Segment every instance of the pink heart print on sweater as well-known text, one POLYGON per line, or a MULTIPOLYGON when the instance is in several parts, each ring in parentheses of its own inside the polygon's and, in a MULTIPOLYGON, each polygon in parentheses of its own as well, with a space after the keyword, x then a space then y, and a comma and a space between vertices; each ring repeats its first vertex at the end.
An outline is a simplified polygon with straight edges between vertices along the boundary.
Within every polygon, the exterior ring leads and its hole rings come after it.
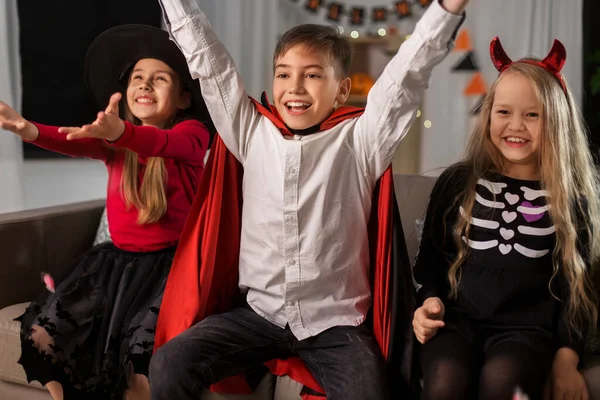
MULTIPOLYGON (((544 211, 540 213, 532 214, 528 214, 521 211, 521 213, 527 222, 531 223, 540 219, 544 216, 545 212, 546 211, 544 211)), ((535 206, 530 203, 530 202, 525 201, 521 203, 521 207, 532 208, 530 209, 542 208, 542 206, 535 206)))

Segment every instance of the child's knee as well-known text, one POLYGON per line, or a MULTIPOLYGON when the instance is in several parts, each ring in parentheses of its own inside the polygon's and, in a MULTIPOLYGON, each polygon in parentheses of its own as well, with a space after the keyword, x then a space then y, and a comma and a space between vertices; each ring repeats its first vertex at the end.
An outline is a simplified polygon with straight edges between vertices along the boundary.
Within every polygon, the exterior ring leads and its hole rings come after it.
POLYGON ((48 332, 42 327, 38 325, 33 325, 32 328, 31 339, 33 340, 34 344, 38 349, 46 351, 51 351, 54 341, 48 332))
POLYGON ((470 390, 471 378, 469 369, 459 363, 448 360, 440 360, 428 366, 424 372, 423 387, 423 398, 433 400, 466 399, 470 390))
POLYGON ((483 368, 480 377, 479 394, 479 398, 492 400, 496 399, 500 400, 513 398, 514 394, 517 389, 521 389, 525 394, 531 398, 538 398, 543 391, 544 381, 537 382, 532 376, 528 376, 518 368, 514 367, 505 366, 505 368, 483 368))

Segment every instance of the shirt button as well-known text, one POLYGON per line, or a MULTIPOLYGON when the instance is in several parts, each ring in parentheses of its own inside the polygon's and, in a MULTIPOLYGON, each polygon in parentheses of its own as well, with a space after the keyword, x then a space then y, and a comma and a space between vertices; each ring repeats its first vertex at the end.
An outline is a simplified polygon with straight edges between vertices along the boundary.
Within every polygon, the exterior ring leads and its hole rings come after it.
POLYGON ((293 168, 289 171, 293 174, 295 174, 296 173, 296 169, 293 168))
POLYGON ((289 264, 294 265, 295 264, 295 260, 291 259, 293 260, 289 260, 289 264))

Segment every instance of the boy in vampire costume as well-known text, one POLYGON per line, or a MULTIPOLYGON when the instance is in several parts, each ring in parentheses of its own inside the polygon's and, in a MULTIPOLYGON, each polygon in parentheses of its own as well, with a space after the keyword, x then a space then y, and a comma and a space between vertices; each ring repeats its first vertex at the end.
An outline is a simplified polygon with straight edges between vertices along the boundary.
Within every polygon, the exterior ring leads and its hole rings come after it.
POLYGON ((199 399, 205 390, 247 394, 251 389, 241 375, 264 364, 277 375, 287 375, 306 386, 305 397, 323 395, 332 400, 384 399, 410 391, 413 296, 412 277, 394 195, 391 162, 415 115, 433 68, 448 54, 468 0, 434 1, 371 90, 364 110, 342 106, 350 91, 349 71, 351 56, 349 44, 334 28, 315 25, 300 25, 284 34, 274 52, 273 106, 264 94, 260 103, 249 98, 233 62, 194 0, 161 0, 167 28, 186 58, 193 78, 198 78, 207 107, 218 131, 202 183, 183 232, 164 295, 156 333, 156 351, 151 361, 150 380, 152 399, 199 399))

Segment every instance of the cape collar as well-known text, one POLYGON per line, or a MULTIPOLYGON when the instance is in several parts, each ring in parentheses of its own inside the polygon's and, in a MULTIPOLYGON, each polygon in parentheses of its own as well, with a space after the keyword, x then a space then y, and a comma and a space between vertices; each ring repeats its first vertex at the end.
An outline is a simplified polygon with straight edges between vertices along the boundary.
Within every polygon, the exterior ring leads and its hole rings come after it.
POLYGON ((340 106, 324 121, 317 125, 303 130, 293 130, 286 125, 275 107, 269 101, 266 92, 263 92, 261 96, 261 102, 252 99, 258 111, 267 117, 274 123, 284 136, 290 136, 295 134, 306 135, 330 129, 345 120, 357 117, 364 112, 363 108, 348 106, 340 106))

